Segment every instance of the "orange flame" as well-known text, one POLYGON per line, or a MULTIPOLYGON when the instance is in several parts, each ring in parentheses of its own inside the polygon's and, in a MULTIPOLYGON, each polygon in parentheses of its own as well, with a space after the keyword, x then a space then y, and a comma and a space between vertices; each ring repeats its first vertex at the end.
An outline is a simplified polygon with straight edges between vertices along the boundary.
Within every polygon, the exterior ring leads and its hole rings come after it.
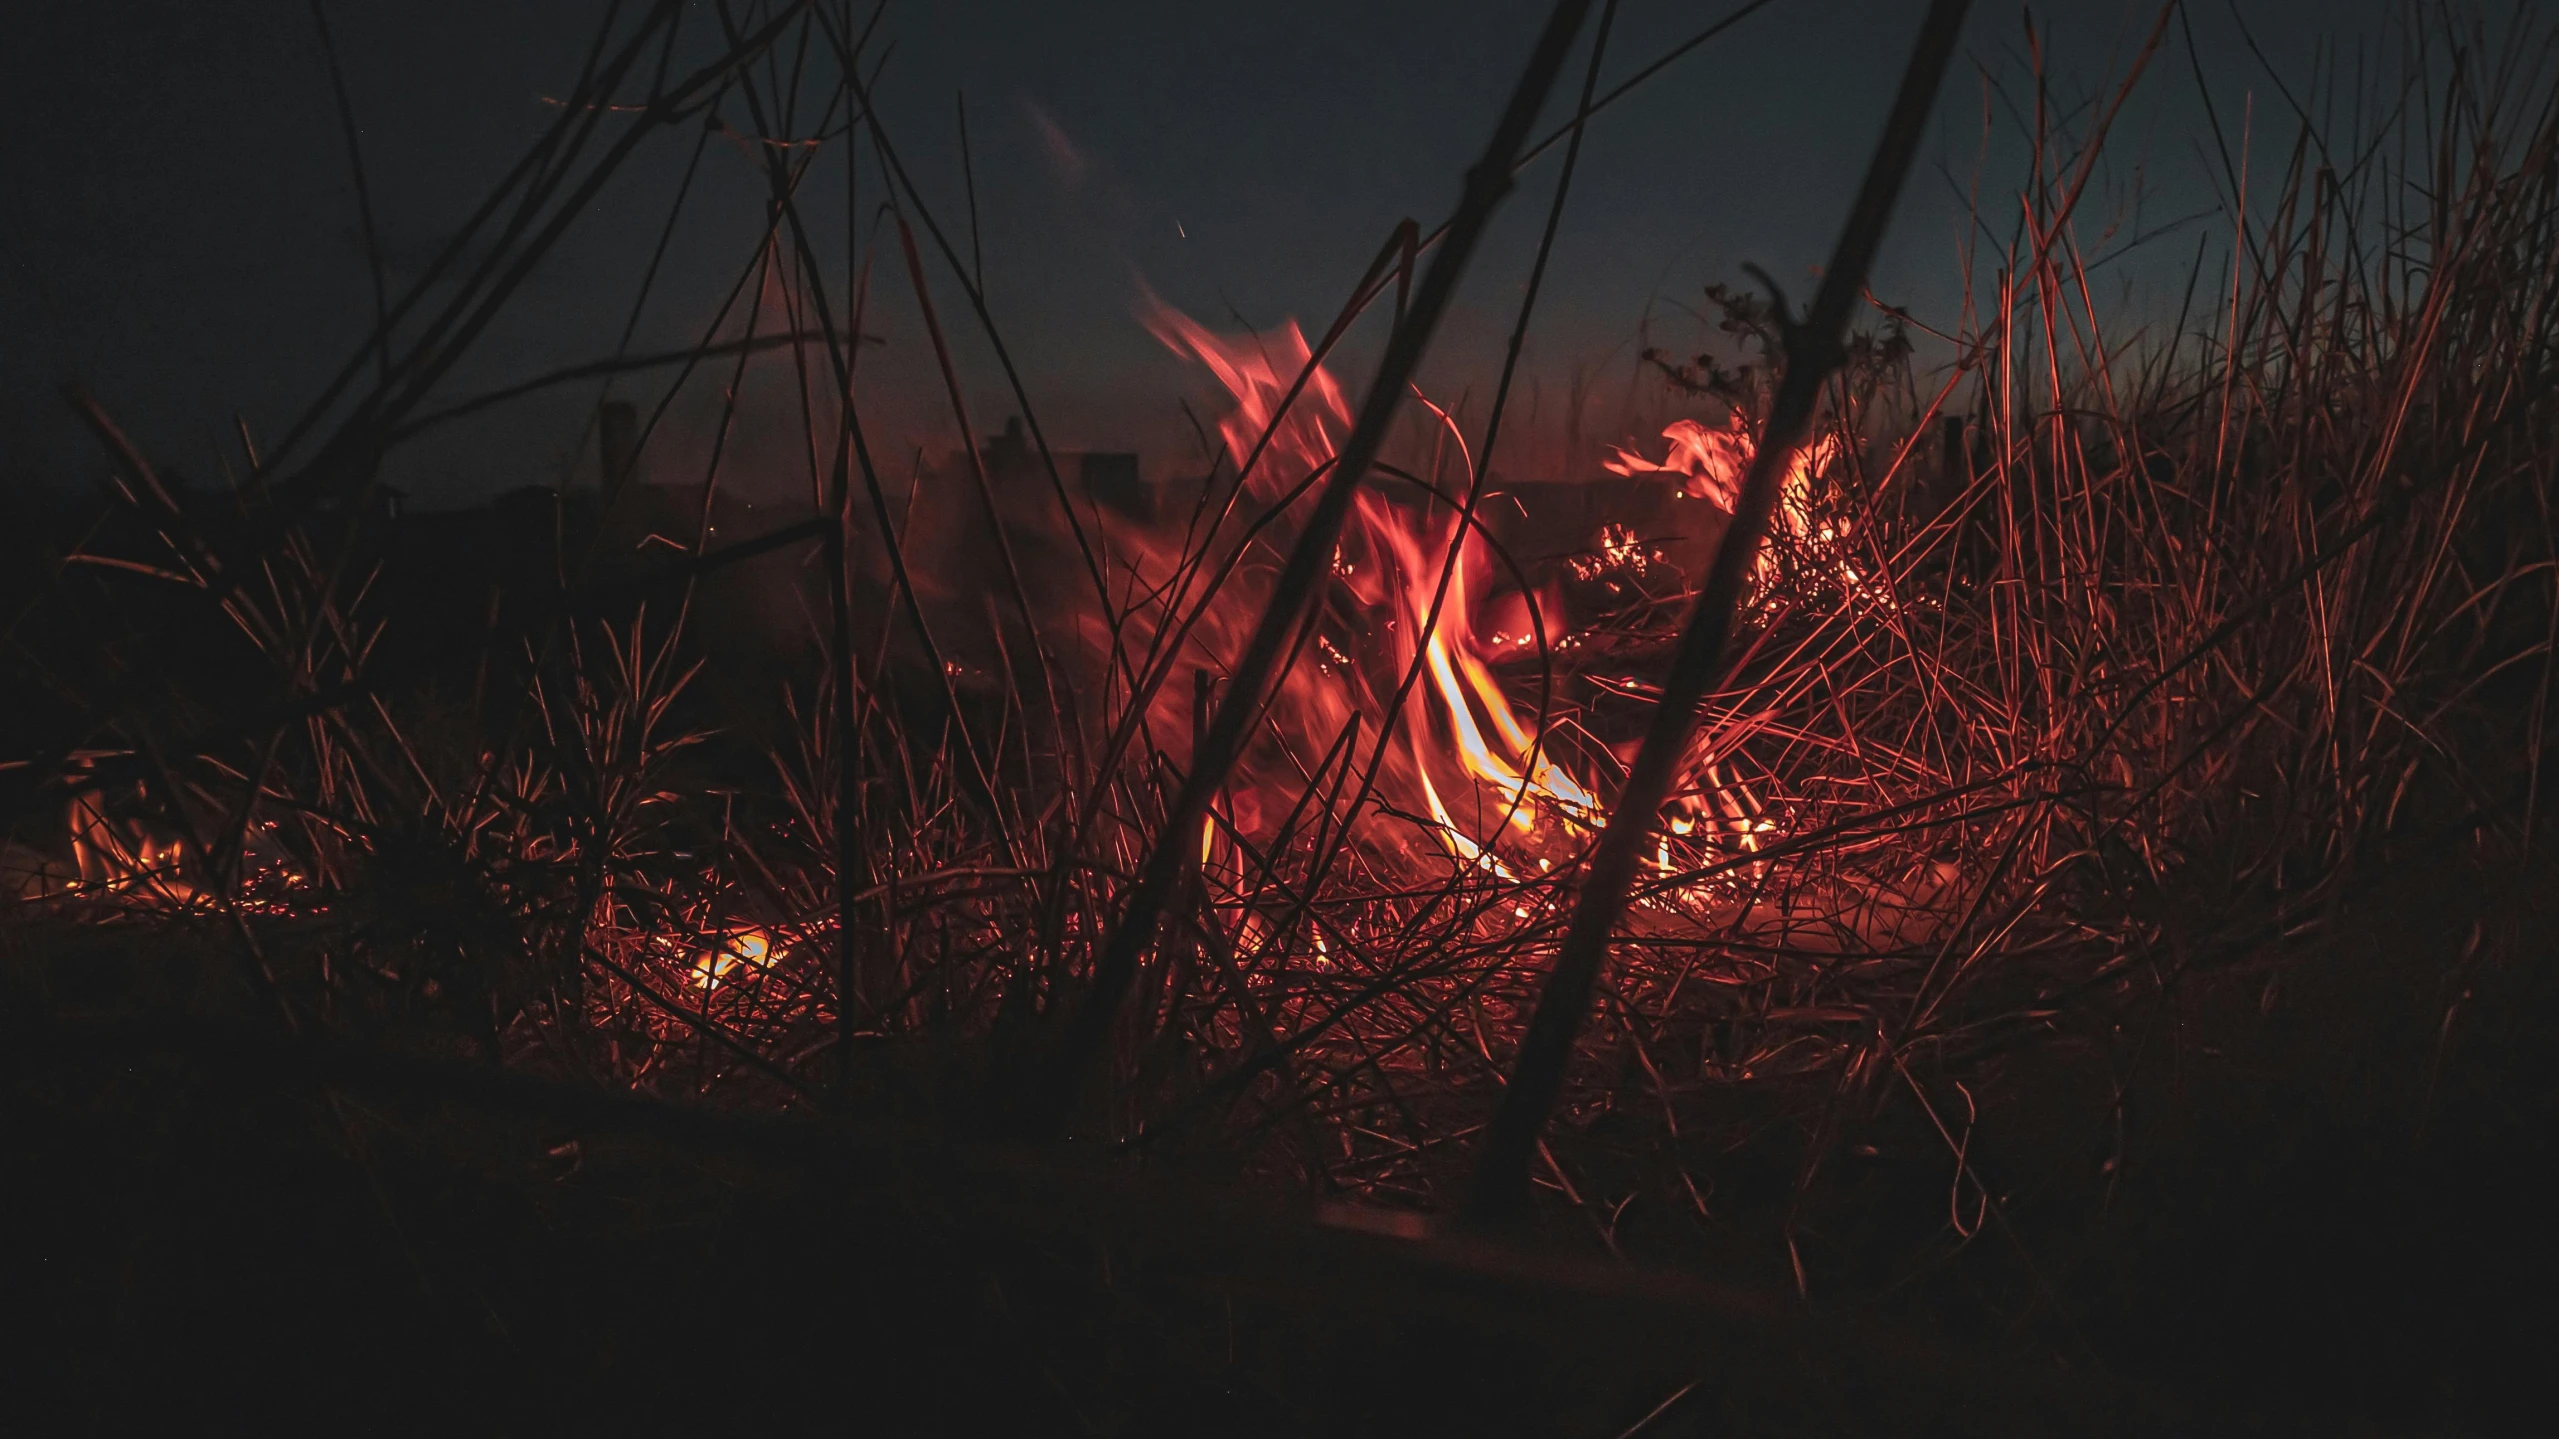
POLYGON ((1623 448, 1612 447, 1612 456, 1603 462, 1603 469, 1622 475, 1667 474, 1682 476, 1686 495, 1707 500, 1729 513, 1736 507, 1743 477, 1755 447, 1739 415, 1734 415, 1722 429, 1712 429, 1692 419, 1674 421, 1661 434, 1669 446, 1662 461, 1654 462, 1623 448))
MULTIPOLYGON (((1676 420, 1662 431, 1667 451, 1658 463, 1616 446, 1602 468, 1621 475, 1663 474, 1681 476, 1685 495, 1704 499, 1730 514, 1738 503, 1742 482, 1757 445, 1742 417, 1735 412, 1720 429, 1689 419, 1676 420)), ((1838 437, 1825 433, 1795 451, 1782 478, 1774 521, 1788 539, 1833 541, 1843 537, 1815 517, 1813 496, 1816 477, 1839 456, 1838 437)), ((1765 548, 1757 556, 1753 574, 1764 589, 1776 579, 1776 560, 1765 548)), ((1846 568, 1843 575, 1853 586, 1863 583, 1853 568, 1846 568)))
POLYGON ((79 886, 85 892, 119 895, 156 903, 183 905, 195 898, 195 888, 183 875, 183 846, 178 840, 156 837, 140 826, 109 817, 96 791, 82 791, 70 801, 67 817, 71 852, 79 886))
MULTIPOLYGON (((1366 633, 1322 632, 1271 700, 1271 723, 1297 756, 1321 750, 1355 713, 1377 720, 1406 672, 1420 671, 1401 741, 1380 767, 1381 799, 1419 824, 1438 850, 1464 867, 1516 878, 1526 860, 1547 871, 1555 842, 1594 831, 1604 818, 1600 798, 1506 695, 1495 671, 1504 650, 1555 637, 1553 602, 1499 586, 1485 544, 1447 509, 1403 504, 1397 480, 1382 476, 1363 486, 1333 564, 1334 616, 1353 616, 1366 633)), ((1247 512, 1279 504, 1329 464, 1352 419, 1345 393, 1292 321, 1265 335, 1221 336, 1151 298, 1144 323, 1168 348, 1204 366, 1233 401, 1216 426, 1231 464, 1251 463, 1234 501, 1247 512)), ((1608 472, 1675 477, 1683 494, 1731 511, 1757 442, 1737 413, 1718 425, 1684 419, 1665 428, 1658 462, 1621 447, 1602 463, 1608 472)), ((1747 785, 1718 776, 1702 754, 1654 857, 1665 873, 1705 850, 1752 854, 1774 826, 1747 785)), ((1853 594, 1866 588, 1844 554, 1845 524, 1816 514, 1814 480, 1840 454, 1837 437, 1824 435, 1793 454, 1781 479, 1775 536, 1798 553, 1816 553, 1853 594)), ((1246 566, 1211 602, 1194 632, 1202 664, 1222 669, 1258 617, 1274 565, 1246 566)), ((1611 523, 1595 539, 1594 564, 1632 564, 1645 548, 1631 528, 1611 523)), ((1474 464, 1452 418, 1416 391, 1467 470, 1474 464)), ((1231 820, 1246 837, 1252 776, 1239 771, 1231 820)), ((1756 590, 1767 595, 1779 576, 1777 555, 1763 549, 1755 565, 1756 590)), ((1196 559, 1178 551, 1146 555, 1174 574, 1196 559)), ((1179 733, 1180 716, 1162 699, 1165 730, 1179 733)), ((1208 858, 1213 833, 1203 828, 1202 859, 1208 858)))
MULTIPOLYGON (((1492 667, 1503 646, 1524 646, 1537 638, 1531 600, 1517 594, 1483 597, 1492 563, 1476 533, 1457 534, 1454 515, 1405 508, 1371 484, 1361 492, 1332 569, 1344 601, 1373 624, 1367 648, 1325 636, 1313 646, 1322 663, 1300 666, 1273 699, 1274 718, 1290 739, 1320 747, 1354 711, 1378 715, 1405 671, 1419 664, 1419 710, 1404 723, 1404 742, 1381 777, 1391 805, 1426 818, 1431 839, 1459 862, 1507 876, 1512 868, 1490 852, 1495 836, 1469 829, 1459 816, 1477 812, 1491 829, 1525 836, 1597 824, 1600 803, 1587 786, 1565 770, 1503 692, 1492 667), (1447 593, 1432 615, 1443 568, 1448 568, 1447 593)), ((1263 336, 1222 337, 1159 302, 1145 316, 1149 328, 1167 347, 1204 366, 1234 401, 1216 427, 1232 461, 1255 457, 1241 496, 1247 503, 1273 504, 1330 462, 1351 418, 1343 387, 1313 356, 1294 322, 1263 336), (1283 415, 1281 404, 1303 375, 1304 384, 1283 415)), ((1224 596, 1201 627, 1213 652, 1242 635, 1257 613, 1262 592, 1245 585, 1224 596)), ((1425 398, 1422 402, 1455 437, 1455 424, 1425 398)))
POLYGON ((763 929, 750 926, 737 929, 721 937, 717 946, 697 953, 691 968, 693 986, 708 991, 728 982, 734 972, 742 968, 761 975, 777 957, 771 935, 763 929))

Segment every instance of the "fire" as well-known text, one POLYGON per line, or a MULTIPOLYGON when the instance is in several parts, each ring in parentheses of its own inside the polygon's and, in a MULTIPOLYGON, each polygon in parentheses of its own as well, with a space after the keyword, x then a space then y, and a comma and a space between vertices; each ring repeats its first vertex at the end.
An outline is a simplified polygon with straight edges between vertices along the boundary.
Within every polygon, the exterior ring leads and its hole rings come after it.
MULTIPOLYGON (((1429 505, 1409 503, 1404 483, 1383 475, 1363 487, 1332 569, 1340 599, 1330 610, 1355 612, 1369 627, 1360 644, 1339 633, 1319 634, 1309 649, 1321 662, 1299 665, 1272 700, 1273 725, 1298 750, 1319 750, 1353 713, 1378 720, 1408 673, 1418 672, 1415 707, 1401 719, 1400 743, 1381 772, 1382 798, 1420 825, 1437 849, 1461 864, 1502 878, 1517 877, 1518 864, 1495 853, 1496 844, 1516 846, 1543 871, 1550 863, 1532 851, 1580 842, 1602 823, 1602 801, 1501 686, 1494 667, 1504 654, 1555 636, 1554 601, 1505 587, 1478 531, 1461 533, 1446 494, 1429 505)), ((1210 371, 1234 402, 1217 426, 1231 462, 1252 461, 1237 498, 1240 506, 1277 506, 1329 463, 1351 419, 1345 390, 1312 356, 1302 333, 1292 322, 1263 337, 1222 337, 1157 302, 1145 319, 1161 342, 1210 371), (1282 403, 1303 374, 1305 384, 1282 415, 1282 403)), ((1729 510, 1753 443, 1738 419, 1720 430, 1684 420, 1666 432, 1670 453, 1658 464, 1620 451, 1607 467, 1621 474, 1664 472, 1681 476, 1684 492, 1729 510)), ((1262 593, 1246 583, 1216 596, 1200 627, 1212 662, 1223 658, 1257 612, 1262 593)), ((1595 538, 1595 563, 1630 564, 1644 548, 1631 528, 1610 524, 1595 538)), ((1826 454, 1806 453, 1788 476, 1789 522, 1811 523, 1805 498, 1826 454)), ((1474 463, 1453 420, 1424 398, 1463 469, 1474 463)), ((1176 570, 1184 559, 1166 554, 1156 559, 1176 570)))
POLYGON ((760 974, 776 960, 774 940, 765 929, 749 926, 734 930, 720 937, 718 944, 697 953, 691 968, 692 984, 706 992, 728 982, 733 973, 742 968, 760 974))
POLYGON ((1740 416, 1734 415, 1723 428, 1712 428, 1692 419, 1674 421, 1661 433, 1669 448, 1659 463, 1617 446, 1602 468, 1626 476, 1657 473, 1681 476, 1687 496, 1704 499, 1729 513, 1737 504, 1742 481, 1754 447, 1740 416))
POLYGON ((183 845, 176 839, 157 837, 141 826, 109 816, 96 790, 83 790, 70 801, 67 814, 70 845, 78 886, 83 893, 115 895, 148 903, 185 905, 195 897, 195 888, 183 875, 183 845))
MULTIPOLYGON (((1424 659, 1438 718, 1455 746, 1449 756, 1463 772, 1495 789, 1509 813, 1509 823, 1524 833, 1534 832, 1549 815, 1583 825, 1595 822, 1597 798, 1544 755, 1483 662, 1484 644, 1476 640, 1465 579, 1477 541, 1470 535, 1462 549, 1443 612, 1426 643, 1424 659), (1493 733, 1489 741, 1475 717, 1478 707, 1493 733)), ((1436 574, 1418 535, 1378 513, 1385 507, 1371 504, 1361 513, 1377 538, 1394 549, 1410 582, 1399 616, 1417 630, 1427 617, 1436 574)), ((1429 759, 1417 753, 1427 787, 1429 759)), ((1414 743, 1418 751, 1425 743, 1417 729, 1414 743)))
MULTIPOLYGON (((1478 528, 1461 529, 1457 506, 1477 463, 1452 417, 1415 392, 1439 431, 1428 471, 1434 494, 1383 470, 1363 484, 1332 566, 1333 588, 1301 659, 1271 698, 1264 748, 1238 766, 1226 818, 1240 842, 1263 840, 1257 812, 1286 813, 1311 761, 1357 718, 1361 735, 1381 734, 1400 691, 1408 696, 1386 754, 1371 753, 1382 810, 1405 819, 1421 843, 1399 842, 1393 825, 1363 830, 1368 847, 1513 883, 1562 872, 1605 821, 1595 736, 1561 747, 1545 716, 1514 701, 1500 680, 1502 662, 1563 638, 1561 575, 1542 580, 1503 567, 1478 528)), ((1215 673, 1232 659, 1262 608, 1288 536, 1288 512, 1318 481, 1352 422, 1347 396, 1292 322, 1262 336, 1221 336, 1157 302, 1145 319, 1159 340, 1212 373, 1233 403, 1216 425, 1230 463, 1244 471, 1227 505, 1227 535, 1259 525, 1226 586, 1207 601, 1192 632, 1196 664, 1215 673)), ((1638 901, 1655 909, 1739 915, 1767 905, 1748 896, 1767 876, 1759 854, 1784 825, 1739 751, 1767 716, 1733 717, 1699 740, 1649 858, 1659 875, 1709 874, 1638 901)), ((1894 600, 1856 557, 1852 522, 1817 481, 1844 454, 1838 434, 1822 434, 1788 457, 1768 540, 1754 560, 1749 605, 1803 602, 1890 608, 1894 600)), ((1684 495, 1730 515, 1757 446, 1748 420, 1736 412, 1715 423, 1683 418, 1664 429, 1659 460, 1619 447, 1602 464, 1616 475, 1664 477, 1684 495)), ((1609 522, 1564 569, 1579 583, 1658 558, 1631 524, 1609 522)), ((1209 568, 1191 536, 1138 557, 1143 582, 1170 590, 1209 568)), ((1188 716, 1159 691, 1159 733, 1186 733, 1188 716)), ((1527 922, 1537 906, 1512 902, 1512 917, 1527 922)), ((1204 863, 1214 836, 1201 833, 1204 863)))
MULTIPOLYGON (((1659 463, 1616 446, 1602 468, 1620 475, 1666 474, 1681 477, 1684 495, 1703 499, 1730 514, 1735 509, 1745 473, 1756 447, 1742 416, 1735 412, 1717 429, 1691 419, 1676 420, 1661 432, 1667 450, 1659 463)), ((1840 454, 1837 436, 1825 433, 1795 452, 1782 479, 1773 524, 1789 541, 1834 543, 1844 538, 1838 527, 1820 520, 1813 502, 1816 477, 1840 454)), ((1777 561, 1765 548, 1758 554, 1753 574, 1763 591, 1775 581, 1777 561)), ((1859 578, 1851 568, 1842 577, 1857 585, 1859 578)))

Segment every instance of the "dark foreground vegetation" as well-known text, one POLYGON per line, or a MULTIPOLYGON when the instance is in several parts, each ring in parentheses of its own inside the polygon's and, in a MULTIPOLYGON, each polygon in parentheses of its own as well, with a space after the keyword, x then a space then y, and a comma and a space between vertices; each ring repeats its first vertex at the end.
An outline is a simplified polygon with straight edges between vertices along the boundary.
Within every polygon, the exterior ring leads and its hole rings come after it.
MULTIPOLYGON (((1323 1223, 1201 1166, 1132 1174, 1038 1150, 971 1149, 875 1128, 847 1136, 636 1104, 363 1047, 307 1048, 234 1027, 175 1022, 188 987, 227 990, 227 934, 49 937, 46 963, 12 955, 7 1128, 18 1236, 6 1249, 12 1306, 37 1321, 12 1354, 16 1411, 112 1428, 233 1416, 399 1432, 729 1428, 789 1420, 900 1432, 1302 1432, 1323 1427, 1616 1434, 1670 1400, 1653 1433, 2531 1433, 2539 1426, 2554 1256, 2546 1219, 2559 1045, 2545 943, 2467 979, 2474 1022, 2451 1054, 2440 1044, 2441 976, 2468 963, 2443 912, 2477 912, 2476 872, 2454 864, 2349 911, 2362 934, 2304 957, 2269 1010, 2263 973, 2198 982, 2179 999, 2184 1055, 2126 1093, 2120 1130, 2084 1122, 2102 1075, 2036 1065, 2042 1103, 1984 1112, 1977 1161, 2039 1178, 1969 1250, 1915 1276, 1883 1269, 1947 1223, 1948 1177, 1902 1115, 1844 1125, 1822 1223, 1830 1292, 1802 1302, 1749 1242, 1793 1188, 1784 1139, 1723 1161, 1720 1243, 1684 1272, 1619 1266, 1567 1226, 1531 1251, 1323 1223), (37 984, 54 1028, 27 1022, 37 984)), ((2499 916, 2548 932, 2546 900, 2499 916)), ((1619 1243, 1652 1255, 1636 1210, 1619 1243)))
MULTIPOLYGON (((2299 123, 2168 322, 2101 314, 2087 197, 2119 89, 2056 116, 2035 76, 2033 174, 1965 260, 1981 285, 1923 366, 1907 315, 1867 308, 1769 519, 1720 669, 1538 1142, 1527 1215, 1464 1223, 1465 1195, 1604 823, 1712 547, 1610 530, 1543 549, 1484 520, 1499 420, 1438 415, 1382 452, 1289 665, 1230 757, 1203 741, 1353 414, 1322 366, 1363 313, 1392 311, 1441 236, 1395 236, 1329 333, 1242 380, 1201 475, 1136 506, 1048 474, 998 495, 980 453, 955 468, 985 511, 969 543, 925 544, 865 433, 850 347, 872 272, 808 242, 801 181, 853 149, 886 217, 882 264, 947 321, 1001 332, 860 88, 861 18, 833 5, 729 7, 698 69, 657 61, 682 6, 622 19, 542 145, 303 423, 243 447, 224 486, 179 484, 82 395, 109 477, 94 500, 11 499, 3 730, 12 905, 0 927, 0 1138, 16 1225, 0 1259, 19 1325, 9 1403, 75 1428, 232 1422, 505 1433, 811 1422, 898 1432, 2536 1433, 2559 1268, 2545 1217, 2559 1113, 2559 979, 2545 761, 2559 588, 2559 99, 2549 33, 2431 17, 2364 134, 2299 123), (436 386, 631 138, 717 109, 771 138, 769 234, 687 367, 782 367, 809 435, 807 509, 749 517, 708 473, 683 490, 629 482, 669 405, 601 409, 598 490, 423 518, 384 503, 381 457, 452 401, 436 386), (1094 980, 1151 854, 1182 856, 1124 992, 1094 980), (1203 826, 1165 835, 1185 780, 1216 770, 1203 826)), ((1780 303, 1719 289, 1720 349, 1648 359, 1699 423, 1624 475, 1721 515, 1807 331, 1780 303)), ((2173 6, 2124 83, 2177 49, 2173 6)))

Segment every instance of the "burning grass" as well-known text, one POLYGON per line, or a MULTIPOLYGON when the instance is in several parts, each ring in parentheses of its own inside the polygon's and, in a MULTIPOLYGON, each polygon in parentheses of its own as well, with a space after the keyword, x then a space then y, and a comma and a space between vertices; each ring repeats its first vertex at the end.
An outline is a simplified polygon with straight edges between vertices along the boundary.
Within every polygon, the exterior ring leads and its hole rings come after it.
MULTIPOLYGON (((1977 230, 1979 285, 1922 362, 1898 312, 1873 310, 1798 454, 1538 1156, 1550 1213, 1635 1257, 1732 1256, 1812 1292, 1901 1282, 1996 1228, 2033 1270, 2018 1174, 1985 1173, 1975 1135, 2024 1110, 2115 1144, 2045 1189, 2111 1196, 2128 1092, 2199 990, 2279 989, 2364 921, 2360 900, 2412 866, 2526 875, 2542 823, 2554 591, 2559 102, 2541 37, 2412 62, 2407 106, 2356 145, 2303 125, 2277 183, 2241 192, 2225 273, 2198 270, 2174 322, 2125 333, 2096 303, 2080 201, 2104 134, 2043 132, 2014 227, 1977 230), (1887 1134, 1943 1197, 1924 1217, 1873 1216, 1856 1165, 1887 1134)), ((19 811, 17 947, 37 954, 68 930, 217 935, 241 979, 221 1008, 298 1029, 660 1097, 1007 1130, 1050 1063, 1308 507, 1355 420, 1332 351, 1411 271, 1412 235, 1390 242, 1327 334, 1219 335, 1166 308, 1148 324, 1228 392, 1205 476, 1151 519, 1108 513, 1067 486, 1007 510, 977 474, 999 560, 988 655, 947 648, 861 431, 847 348, 868 292, 833 296, 791 208, 823 146, 773 146, 775 223, 750 278, 791 332, 816 510, 796 549, 713 546, 628 574, 564 530, 549 588, 477 658, 472 688, 375 662, 396 620, 372 600, 371 467, 539 229, 521 224, 440 319, 413 296, 332 424, 298 427, 208 520, 95 414, 117 478, 97 536, 63 553, 12 625, 19 811), (759 724, 711 727, 700 694, 705 595, 813 549, 811 661, 759 724), (161 667, 152 636, 181 632, 224 658, 161 667)), ((1533 535, 1503 518, 1493 436, 1416 392, 1418 423, 1360 493, 1309 619, 1210 808, 1071 1128, 1116 1150, 1204 1157, 1289 1191, 1434 1213, 1454 1206, 1564 928, 1582 862, 1642 732, 1684 601, 1733 504, 1785 352, 1784 312, 1716 290, 1742 355, 1657 362, 1690 417, 1610 462, 1685 517, 1664 534, 1533 535)), ((830 135, 866 103, 850 79, 811 120, 740 57, 633 125, 721 96, 773 135, 830 135)), ((531 216, 568 203, 628 57, 602 52, 590 85, 511 196, 531 216)), ((864 130, 918 295, 941 237, 874 116, 864 130)), ((2428 978, 2444 1036, 2516 937, 2482 909, 2454 974, 2428 978)), ((858 44, 831 11, 787 8, 738 55, 858 44)), ((967 311, 997 333, 967 270, 952 266, 967 311)))

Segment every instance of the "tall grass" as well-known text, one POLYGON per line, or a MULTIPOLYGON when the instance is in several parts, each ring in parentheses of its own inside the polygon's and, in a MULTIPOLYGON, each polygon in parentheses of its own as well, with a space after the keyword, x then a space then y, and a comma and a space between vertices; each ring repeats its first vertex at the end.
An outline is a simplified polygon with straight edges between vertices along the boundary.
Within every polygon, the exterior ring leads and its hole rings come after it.
MULTIPOLYGON (((491 246, 461 287, 387 298, 383 331, 216 508, 175 495, 93 404, 115 479, 100 529, 66 549, 9 629, 11 684, 32 697, 10 759, 28 896, 9 924, 23 949, 89 926, 213 933, 237 974, 213 1010, 659 1096, 1000 1130, 1044 1076, 1189 770, 1242 635, 1206 622, 1307 524, 1309 472, 1265 505, 1241 478, 1263 454, 1220 454, 1169 567, 1069 489, 1006 357, 1050 484, 1032 500, 983 490, 990 535, 1069 555, 1074 603, 1036 600, 1009 552, 990 656, 951 651, 863 415, 854 336, 891 273, 1003 343, 983 289, 905 171, 862 77, 867 33, 847 6, 787 5, 722 29, 718 60, 673 79, 677 6, 606 36, 560 120, 472 223, 491 246), (782 337, 724 313, 680 369, 787 352, 813 502, 769 544, 710 542, 711 477, 689 553, 625 574, 567 528, 550 585, 467 700, 375 663, 385 620, 366 583, 384 540, 358 499, 532 263, 641 136, 717 107, 758 127, 772 207, 733 312, 790 316, 782 337), (815 556, 809 670, 773 703, 769 744, 699 718, 700 596, 815 556), (798 207, 834 164, 896 211, 894 264, 819 252, 798 207), (220 663, 155 665, 150 646, 181 632, 220 663)), ((1817 481, 1779 513, 1654 858, 1615 937, 1534 1174, 1553 1209, 1615 1248, 1630 1203, 1716 1223, 1719 1165, 1783 1132, 1785 1244, 1851 1126, 1890 1110, 1942 1141, 1959 1232, 2000 1221, 1967 1142, 1978 1114, 2037 1081, 2037 1056, 2087 1053, 2199 973, 2280 974, 2377 874, 2447 849, 2521 860, 2543 841, 2554 597, 2554 305, 2559 303, 2559 103, 2547 32, 2527 21, 2497 42, 2430 18, 2383 124, 2350 137, 2302 123, 2274 183, 2232 188, 2227 268, 2198 268, 2175 322, 2127 331, 2097 303, 2079 212, 2104 131, 2038 130, 2013 230, 1983 220, 1969 299, 1925 362, 1879 310, 1824 393, 1817 481)), ((1329 733, 1291 733, 1266 709, 1245 735, 1259 820, 1209 795, 1210 842, 1172 874, 1072 1127, 1121 1151, 1204 1153, 1298 1191, 1435 1211, 1454 1202, 1575 898, 1579 834, 1545 871, 1448 862, 1373 776, 1396 725, 1364 712, 1329 733)), ((1547 746, 1609 794, 1667 635, 1659 606, 1518 661, 1504 675, 1547 746)), ((1665 361, 1666 380, 1706 420, 1761 424, 1783 337, 1765 301, 1721 291, 1755 366, 1665 361)), ((1411 279, 1421 236, 1386 245, 1270 427, 1357 318, 1411 279)), ((1373 483, 1455 514, 1485 477, 1391 457, 1373 483)))

